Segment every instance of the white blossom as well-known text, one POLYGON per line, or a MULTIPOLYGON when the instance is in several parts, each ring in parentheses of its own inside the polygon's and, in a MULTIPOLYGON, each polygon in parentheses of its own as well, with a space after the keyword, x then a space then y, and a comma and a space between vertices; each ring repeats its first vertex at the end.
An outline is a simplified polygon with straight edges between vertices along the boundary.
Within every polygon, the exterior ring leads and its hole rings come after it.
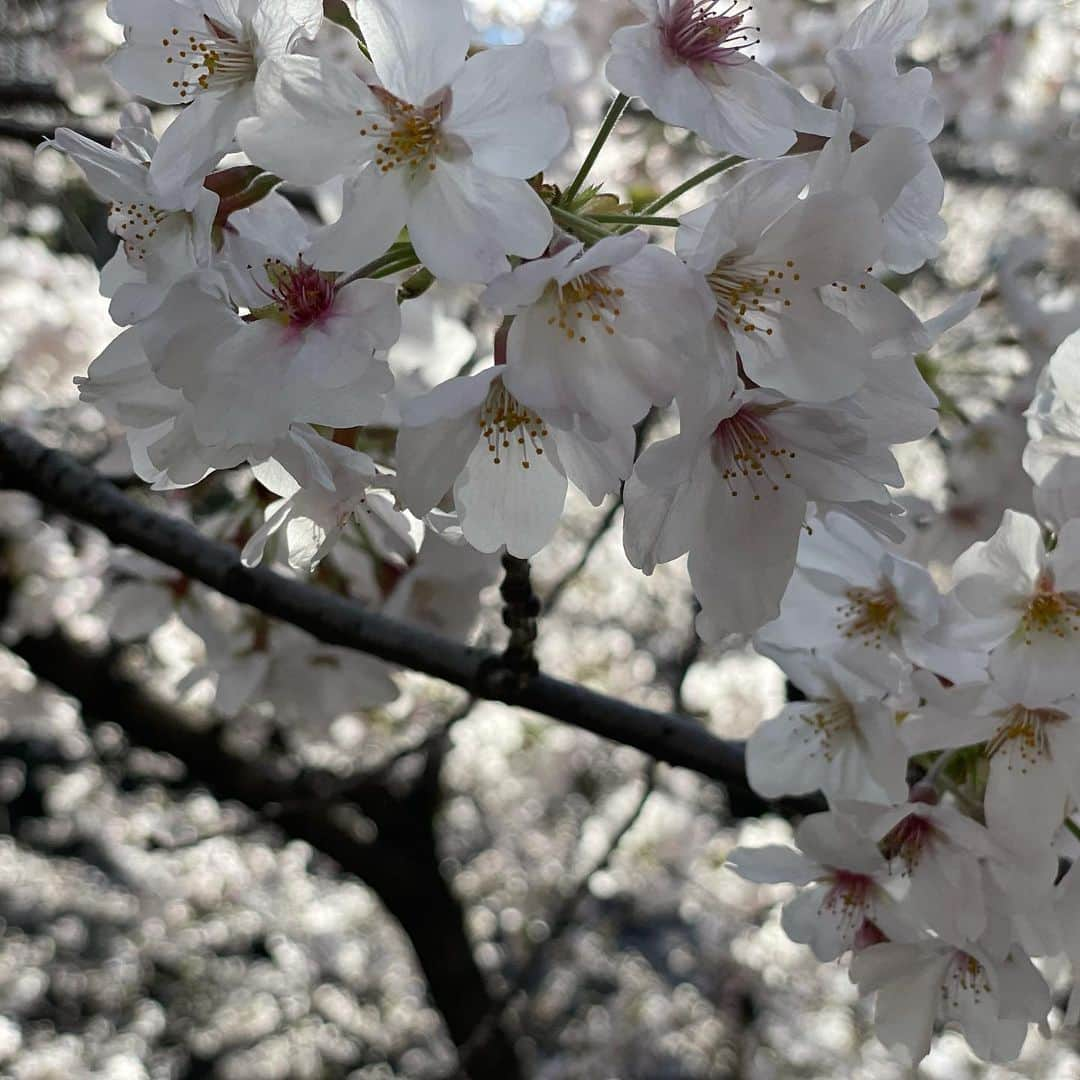
POLYGON ((296 183, 317 183, 338 176, 347 177, 341 218, 317 239, 312 258, 329 269, 350 270, 383 253, 405 225, 420 260, 438 276, 453 281, 487 281, 508 268, 507 253, 533 258, 543 253, 552 235, 550 215, 525 179, 545 168, 568 140, 564 111, 547 100, 554 82, 545 47, 538 41, 480 52, 466 61, 470 33, 459 0, 431 0, 423 5, 403 5, 384 0, 361 0, 355 11, 380 82, 369 84, 353 72, 307 57, 285 57, 261 70, 257 86, 258 117, 241 124, 241 141, 251 158, 296 183))

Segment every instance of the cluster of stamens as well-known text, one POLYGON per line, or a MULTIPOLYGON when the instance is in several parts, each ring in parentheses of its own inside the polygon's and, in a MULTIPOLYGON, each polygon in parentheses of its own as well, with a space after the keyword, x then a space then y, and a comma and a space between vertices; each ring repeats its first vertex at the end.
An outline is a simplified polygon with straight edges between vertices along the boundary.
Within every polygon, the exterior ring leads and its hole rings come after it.
POLYGON ((918 864, 925 849, 932 842, 936 832, 934 824, 928 819, 917 814, 909 814, 892 828, 880 841, 880 846, 883 856, 890 860, 899 859, 904 867, 904 872, 909 875, 918 864))
POLYGON ((840 869, 832 871, 832 885, 823 899, 820 910, 832 912, 838 916, 841 924, 853 932, 861 925, 874 895, 875 884, 872 878, 867 875, 840 869))
POLYGON ((1007 747, 1014 749, 1019 757, 1018 767, 1021 774, 1026 774, 1030 768, 1050 757, 1049 728, 1069 720, 1065 713, 1051 708, 1032 709, 1017 704, 1002 714, 1003 722, 986 745, 986 755, 990 758, 1007 747))
POLYGON ((257 286, 266 295, 279 314, 292 328, 304 328, 318 321, 328 313, 333 305, 336 289, 332 276, 325 274, 299 258, 294 266, 276 258, 266 260, 264 268, 271 287, 257 286))
POLYGON ((721 261, 706 278, 716 299, 718 316, 728 327, 737 329, 745 333, 762 332, 767 336, 773 336, 773 328, 759 326, 755 320, 758 315, 779 314, 776 308, 791 307, 791 299, 784 295, 789 283, 797 283, 802 276, 794 269, 794 260, 786 260, 783 268, 763 268, 753 269, 740 266, 732 259, 721 261))
POLYGON ((425 108, 419 108, 396 97, 381 87, 371 88, 385 108, 385 115, 377 114, 366 120, 363 108, 355 110, 362 123, 359 133, 363 136, 372 135, 377 136, 375 165, 385 174, 400 166, 415 172, 422 167, 434 172, 437 165, 437 154, 442 142, 441 132, 442 106, 438 104, 425 108))
POLYGON ((731 495, 737 497, 743 484, 748 488, 754 501, 760 501, 762 491, 779 492, 782 481, 791 479, 790 464, 795 458, 795 452, 775 444, 759 413, 749 408, 742 408, 733 415, 719 422, 714 431, 712 449, 713 459, 731 495))
POLYGON ((159 225, 168 215, 167 211, 160 210, 150 204, 142 203, 123 203, 110 202, 108 209, 108 221, 110 231, 121 239, 127 259, 144 260, 146 253, 146 246, 156 235, 159 225))
POLYGON ((727 66, 743 63, 752 58, 742 51, 755 46, 760 39, 750 37, 750 32, 755 32, 760 28, 743 25, 750 8, 738 8, 739 0, 668 0, 661 7, 662 14, 660 27, 665 45, 674 56, 687 63, 710 63, 727 66))
POLYGON ((959 1008, 961 997, 970 997, 977 1003, 984 993, 991 993, 991 987, 983 966, 976 958, 958 949, 952 959, 939 991, 943 1002, 955 1009, 959 1008))
POLYGON ((1052 573, 1044 571, 1038 578, 1034 592, 1025 605, 1019 627, 1025 643, 1030 646, 1035 635, 1051 635, 1063 640, 1080 630, 1080 598, 1073 594, 1056 591, 1052 573))
POLYGON ((810 753, 811 758, 820 754, 827 761, 832 761, 834 756, 833 741, 834 737, 853 728, 856 722, 854 711, 848 702, 822 702, 818 712, 802 714, 801 718, 810 729, 803 738, 804 744, 817 743, 817 748, 810 753))
POLYGON ((204 15, 209 34, 203 36, 174 27, 161 39, 166 65, 176 65, 179 69, 172 85, 181 98, 187 98, 212 86, 218 90, 224 86, 253 80, 256 72, 256 62, 251 48, 224 25, 204 15))
POLYGON ((622 313, 621 305, 626 292, 620 287, 613 286, 603 272, 594 271, 575 278, 563 285, 554 287, 557 309, 547 320, 548 326, 557 326, 569 341, 576 341, 580 344, 587 343, 589 329, 602 329, 609 337, 615 333, 614 323, 622 313))
POLYGON ((522 404, 504 387, 501 378, 495 378, 480 411, 479 424, 482 436, 487 440, 487 448, 496 465, 519 455, 521 467, 527 470, 531 467, 530 454, 537 459, 545 454, 542 442, 549 434, 548 428, 540 417, 522 404))
POLYGON ((861 639, 864 645, 873 645, 880 650, 883 638, 894 635, 896 631, 896 623, 901 607, 895 588, 886 581, 877 589, 866 587, 852 587, 845 591, 846 602, 836 607, 840 618, 835 627, 848 639, 861 639))

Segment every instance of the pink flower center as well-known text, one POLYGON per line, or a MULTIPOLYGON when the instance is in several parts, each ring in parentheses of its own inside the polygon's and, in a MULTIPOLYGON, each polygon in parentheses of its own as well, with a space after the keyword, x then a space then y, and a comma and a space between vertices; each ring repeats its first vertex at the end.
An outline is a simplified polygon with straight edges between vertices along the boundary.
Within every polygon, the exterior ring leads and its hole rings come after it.
POLYGON ((758 39, 752 39, 747 31, 753 29, 742 24, 750 8, 737 10, 739 0, 728 0, 723 10, 717 10, 725 0, 670 0, 662 5, 660 27, 664 42, 674 56, 687 63, 710 63, 729 66, 751 60, 741 51, 756 44, 758 39))
POLYGON ((291 327, 299 329, 305 328, 323 319, 332 308, 336 292, 333 277, 318 270, 306 263, 301 256, 293 267, 279 259, 267 260, 266 271, 271 285, 271 289, 259 288, 270 299, 282 319, 291 327))
POLYGON ((849 929, 854 934, 863 923, 872 900, 876 886, 874 880, 870 876, 842 869, 835 869, 832 873, 832 886, 823 900, 821 910, 830 912, 837 916, 841 924, 849 929))
POLYGON ((795 452, 777 444, 764 422, 765 412, 744 406, 731 416, 719 422, 713 434, 712 452, 714 461, 733 498, 745 490, 755 502, 760 500, 763 493, 778 492, 783 481, 792 479, 789 465, 795 458, 795 452))
POLYGON ((910 874, 917 865, 925 848, 932 842, 936 832, 934 824, 929 820, 916 814, 910 814, 894 826, 881 840, 882 855, 891 860, 898 859, 903 863, 906 873, 910 874))

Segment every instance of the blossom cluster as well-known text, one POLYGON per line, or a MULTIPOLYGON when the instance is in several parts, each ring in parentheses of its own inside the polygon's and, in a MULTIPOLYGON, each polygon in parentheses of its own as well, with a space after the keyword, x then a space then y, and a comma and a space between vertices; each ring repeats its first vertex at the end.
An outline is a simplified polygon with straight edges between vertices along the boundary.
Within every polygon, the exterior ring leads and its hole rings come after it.
MULTIPOLYGON (((179 110, 159 138, 146 105, 128 105, 111 149, 61 128, 50 144, 72 157, 108 208, 118 248, 101 279, 120 333, 77 381, 81 397, 124 428, 134 471, 158 491, 192 487, 213 473, 247 466, 258 486, 214 528, 241 545, 245 564, 277 559, 393 613, 464 634, 498 551, 529 559, 553 538, 572 484, 594 505, 621 496, 626 558, 646 574, 685 555, 706 643, 748 634, 805 696, 761 727, 747 745, 749 782, 767 799, 823 791, 831 808, 799 826, 796 849, 737 849, 730 862, 746 878, 810 886, 785 908, 784 928, 824 961, 852 952, 852 979, 878 997, 878 1034, 921 1058, 938 1021, 956 1021, 980 1057, 1008 1061, 1050 1010, 1049 990, 1032 957, 1080 954, 1070 896, 1080 877, 1059 874, 1055 844, 1075 800, 1080 701, 1072 664, 1079 632, 1080 408, 1076 343, 1061 347, 1037 386, 1025 459, 1038 517, 1008 511, 998 531, 956 559, 949 592, 896 547, 910 541, 895 449, 935 430, 939 403, 916 362, 980 301, 972 292, 930 320, 918 316, 893 287, 939 251, 944 182, 930 148, 945 120, 928 69, 897 66, 926 12, 920 0, 874 0, 827 48, 831 90, 817 101, 753 58, 758 32, 744 9, 707 0, 635 0, 642 20, 613 34, 604 75, 618 93, 580 169, 568 164, 571 127, 543 41, 476 49, 460 0, 365 0, 326 6, 319 0, 109 0, 109 14, 125 31, 110 73, 134 97, 179 110), (632 205, 589 178, 598 153, 630 101, 716 153, 715 164, 647 204, 632 205), (447 297, 464 295, 496 327, 488 349, 441 327, 447 297), (409 335, 438 335, 441 363, 409 364, 409 335), (340 210, 328 224, 296 209, 304 189, 340 210), (674 433, 641 446, 661 410, 674 433)), ((181 689, 212 675, 221 716, 263 696, 296 723, 390 703, 399 692, 389 669, 231 609, 154 564, 132 559, 111 598, 114 635, 135 640, 176 614, 206 643, 207 666, 186 671, 181 689)))

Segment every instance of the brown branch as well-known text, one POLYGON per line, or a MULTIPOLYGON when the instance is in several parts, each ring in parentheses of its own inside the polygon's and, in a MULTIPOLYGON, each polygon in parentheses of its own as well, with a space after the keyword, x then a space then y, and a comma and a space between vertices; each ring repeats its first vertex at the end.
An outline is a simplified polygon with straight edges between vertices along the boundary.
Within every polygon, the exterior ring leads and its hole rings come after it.
POLYGON ((9 425, 0 424, 0 486, 33 494, 50 506, 102 531, 115 542, 129 546, 234 599, 304 629, 326 643, 352 648, 462 687, 474 695, 529 709, 639 750, 669 764, 686 767, 726 784, 731 813, 739 818, 773 811, 798 814, 818 805, 816 800, 790 800, 772 804, 753 793, 745 780, 744 743, 719 739, 690 717, 653 712, 545 675, 532 676, 522 685, 507 685, 495 653, 458 644, 428 631, 379 614, 324 589, 303 584, 270 570, 244 568, 235 549, 204 537, 186 523, 145 508, 65 453, 45 448, 31 436, 9 425))

